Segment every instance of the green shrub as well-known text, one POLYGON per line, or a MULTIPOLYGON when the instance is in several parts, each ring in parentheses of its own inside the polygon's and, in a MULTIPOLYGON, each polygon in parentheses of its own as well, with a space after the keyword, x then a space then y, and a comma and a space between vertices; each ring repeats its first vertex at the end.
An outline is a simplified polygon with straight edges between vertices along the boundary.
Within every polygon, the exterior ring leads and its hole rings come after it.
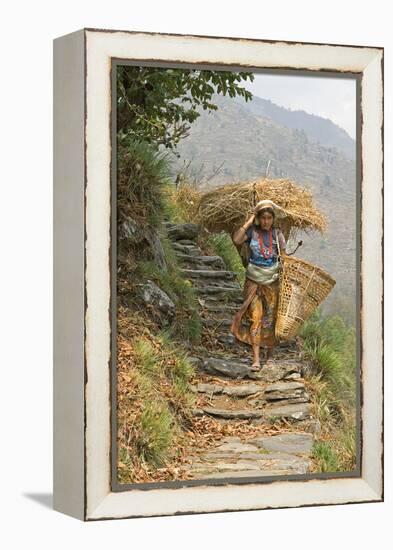
POLYGON ((128 215, 139 218, 143 218, 143 221, 156 226, 160 224, 163 219, 162 209, 164 188, 171 180, 171 158, 168 152, 159 152, 152 145, 135 139, 128 135, 118 134, 118 141, 118 219, 120 223, 128 215))
POLYGON ((176 317, 172 323, 170 327, 171 334, 173 335, 173 338, 184 342, 197 344, 200 343, 203 330, 203 326, 198 311, 193 311, 181 317, 181 316, 176 317))
POLYGON ((307 358, 311 360, 313 375, 310 380, 312 388, 314 410, 321 423, 324 433, 334 433, 334 441, 328 443, 324 441, 319 442, 315 448, 315 459, 321 471, 335 471, 352 469, 356 459, 355 430, 356 348, 356 332, 352 326, 348 326, 340 316, 323 316, 318 309, 303 325, 300 333, 307 358))
POLYGON ((338 385, 338 383, 341 379, 343 368, 341 358, 331 345, 322 341, 319 345, 316 345, 314 349, 310 350, 317 365, 324 378, 333 385, 338 385))
MULTIPOLYGON (((187 422, 194 404, 194 394, 190 391, 189 382, 194 374, 194 369, 185 352, 171 338, 168 329, 164 329, 154 338, 156 345, 142 337, 137 338, 133 341, 135 390, 127 396, 127 406, 131 412, 124 418, 128 419, 124 427, 132 433, 133 437, 129 444, 133 446, 139 459, 155 467, 163 466, 173 450, 173 446, 180 435, 182 425, 187 422), (138 411, 136 415, 131 414, 132 410, 138 411)), ((124 448, 120 460, 127 468, 131 460, 128 450, 124 448)))
POLYGON ((334 438, 329 441, 318 441, 314 442, 312 453, 312 457, 316 464, 318 471, 323 472, 352 471, 356 468, 356 441, 355 426, 346 424, 341 430, 337 430, 334 434, 334 438))
POLYGON ((208 238, 208 244, 212 247, 216 254, 222 257, 228 270, 234 271, 237 275, 240 282, 243 283, 245 270, 238 252, 232 241, 230 236, 225 232, 212 235, 208 238))
POLYGON ((134 346, 135 354, 135 360, 137 368, 139 372, 145 375, 153 376, 157 376, 161 371, 161 367, 159 359, 157 354, 152 345, 148 341, 143 339, 140 339, 135 342, 134 346))
POLYGON ((321 441, 319 442, 315 442, 313 447, 312 456, 316 461, 319 467, 318 470, 321 472, 335 472, 340 471, 340 466, 338 457, 336 451, 332 447, 329 442, 321 441))
POLYGON ((194 367, 190 362, 186 352, 184 350, 180 349, 176 342, 172 340, 170 329, 163 329, 157 336, 157 340, 162 344, 165 349, 165 353, 162 355, 164 360, 169 357, 170 361, 166 361, 165 374, 169 377, 171 381, 182 383, 187 383, 195 373, 194 367))
POLYGON ((141 416, 140 430, 138 432, 137 438, 135 443, 141 458, 150 464, 156 467, 162 466, 165 462, 171 445, 175 429, 175 421, 166 403, 151 401, 144 404, 144 409, 141 416))
POLYGON ((162 213, 164 217, 169 220, 173 223, 184 223, 189 220, 187 220, 187 215, 182 208, 178 201, 173 200, 173 196, 176 192, 175 185, 171 182, 163 185, 162 213))
POLYGON ((187 382, 194 374, 194 368, 190 362, 186 354, 184 353, 179 353, 175 358, 175 362, 171 369, 171 373, 174 380, 180 383, 187 382))

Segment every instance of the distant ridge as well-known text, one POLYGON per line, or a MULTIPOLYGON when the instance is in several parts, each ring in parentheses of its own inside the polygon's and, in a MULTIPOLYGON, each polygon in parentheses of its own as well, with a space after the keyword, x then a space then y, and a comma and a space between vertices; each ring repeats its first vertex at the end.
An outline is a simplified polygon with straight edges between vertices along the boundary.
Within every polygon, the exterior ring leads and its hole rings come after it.
POLYGON ((302 110, 291 110, 277 105, 270 100, 261 98, 254 95, 252 101, 247 102, 241 97, 234 98, 239 104, 250 112, 257 116, 268 118, 277 123, 288 128, 304 130, 309 140, 317 142, 326 147, 334 147, 354 160, 356 153, 356 142, 349 135, 346 131, 334 123, 329 119, 308 113, 302 110))

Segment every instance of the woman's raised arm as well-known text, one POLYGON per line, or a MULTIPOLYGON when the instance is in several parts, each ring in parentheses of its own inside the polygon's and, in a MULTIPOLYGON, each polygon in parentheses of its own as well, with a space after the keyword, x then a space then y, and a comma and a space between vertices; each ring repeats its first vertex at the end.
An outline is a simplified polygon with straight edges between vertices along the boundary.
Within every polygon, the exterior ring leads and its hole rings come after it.
POLYGON ((246 241, 248 237, 247 238, 246 230, 251 226, 254 221, 255 217, 253 214, 252 216, 233 234, 232 238, 233 242, 237 245, 241 245, 242 244, 246 241))

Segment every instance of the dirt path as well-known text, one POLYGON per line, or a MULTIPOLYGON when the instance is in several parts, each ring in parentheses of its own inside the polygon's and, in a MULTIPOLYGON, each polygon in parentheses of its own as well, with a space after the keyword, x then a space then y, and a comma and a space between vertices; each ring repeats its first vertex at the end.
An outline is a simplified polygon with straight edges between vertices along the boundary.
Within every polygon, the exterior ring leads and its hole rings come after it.
POLYGON ((205 327, 202 345, 190 347, 190 355, 197 373, 192 389, 196 393, 197 403, 194 416, 208 416, 222 423, 237 423, 241 420, 250 425, 273 426, 279 422, 284 428, 275 435, 244 435, 225 437, 216 446, 197 456, 190 465, 189 474, 197 479, 207 478, 264 476, 298 474, 308 473, 311 466, 310 456, 317 424, 310 414, 310 397, 306 389, 305 368, 296 342, 282 343, 276 351, 273 365, 263 367, 260 372, 251 371, 252 353, 250 347, 236 340, 229 330, 233 314, 242 302, 242 289, 237 280, 235 273, 227 270, 221 256, 206 256, 197 244, 198 226, 194 224, 179 224, 165 223, 165 227, 183 267, 183 274, 195 287, 199 296, 200 312, 205 327))

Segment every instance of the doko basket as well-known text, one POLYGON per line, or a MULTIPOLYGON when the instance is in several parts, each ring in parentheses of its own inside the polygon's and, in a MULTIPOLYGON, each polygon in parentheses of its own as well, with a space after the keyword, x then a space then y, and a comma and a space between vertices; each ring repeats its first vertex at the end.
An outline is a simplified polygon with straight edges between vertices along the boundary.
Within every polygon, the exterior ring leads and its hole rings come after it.
POLYGON ((275 327, 275 331, 276 337, 284 340, 289 339, 297 335, 302 324, 306 320, 328 295, 337 282, 327 273, 320 268, 299 258, 288 256, 281 257, 282 269, 280 276, 280 285, 277 316, 275 327))

